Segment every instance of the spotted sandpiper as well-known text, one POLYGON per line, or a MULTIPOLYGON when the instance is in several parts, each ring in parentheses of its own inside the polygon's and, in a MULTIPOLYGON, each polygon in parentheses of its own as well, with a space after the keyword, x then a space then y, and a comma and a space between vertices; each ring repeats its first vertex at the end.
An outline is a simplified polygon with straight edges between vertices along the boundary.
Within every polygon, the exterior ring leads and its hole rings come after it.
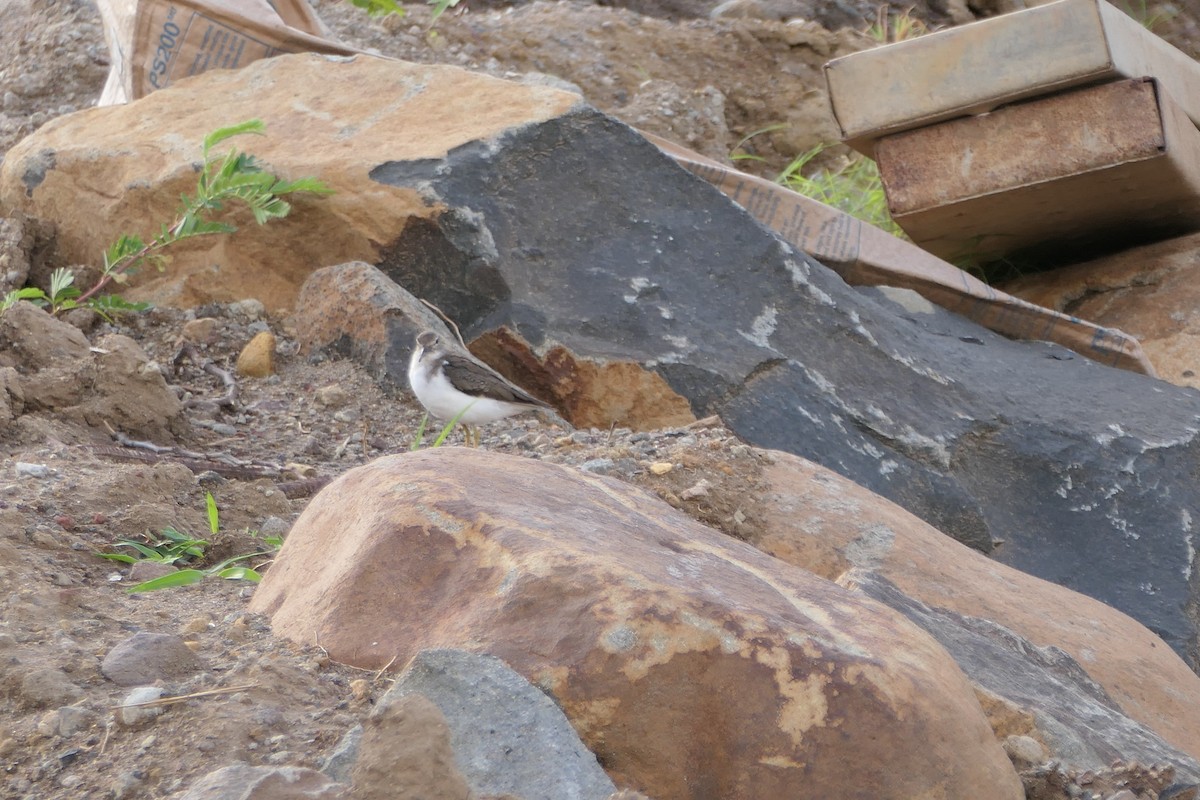
POLYGON ((443 420, 457 420, 467 426, 470 441, 470 426, 484 424, 537 408, 552 409, 550 405, 528 394, 467 352, 447 348, 437 333, 427 330, 418 335, 408 369, 409 382, 418 399, 431 415, 443 420))

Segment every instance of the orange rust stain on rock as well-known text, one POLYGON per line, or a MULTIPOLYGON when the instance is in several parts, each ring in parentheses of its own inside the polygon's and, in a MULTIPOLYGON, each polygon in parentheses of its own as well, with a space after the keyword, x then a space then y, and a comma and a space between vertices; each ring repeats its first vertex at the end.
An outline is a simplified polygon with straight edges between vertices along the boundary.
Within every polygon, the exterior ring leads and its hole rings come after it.
POLYGON ((578 358, 564 347, 555 346, 539 359, 526 342, 506 328, 501 328, 477 338, 469 347, 473 353, 527 391, 555 405, 565 418, 578 427, 607 428, 613 424, 637 430, 649 430, 688 424, 696 419, 686 399, 674 392, 660 375, 633 362, 588 360, 578 358))
POLYGON ((606 428, 614 424, 636 430, 647 430, 684 425, 696 420, 686 399, 674 392, 660 375, 633 362, 603 362, 578 359, 565 348, 555 347, 546 354, 544 364, 570 417, 577 426, 606 428))

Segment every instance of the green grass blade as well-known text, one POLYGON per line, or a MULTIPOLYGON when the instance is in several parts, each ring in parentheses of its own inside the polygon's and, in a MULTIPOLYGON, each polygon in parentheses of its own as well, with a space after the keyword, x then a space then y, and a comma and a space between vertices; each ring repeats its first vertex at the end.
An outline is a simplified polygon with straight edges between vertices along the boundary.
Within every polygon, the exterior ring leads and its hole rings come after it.
POLYGON ((189 585, 199 582, 205 577, 205 573, 199 570, 191 569, 183 569, 164 576, 140 583, 127 589, 127 593, 138 593, 189 585))
POLYGON ((441 431, 439 435, 435 440, 431 447, 435 448, 440 447, 453 429, 470 408, 475 404, 476 400, 472 400, 457 414, 450 421, 441 431))
POLYGON ((219 512, 216 501, 211 492, 206 491, 205 498, 206 510, 210 531, 214 535, 218 533, 220 528, 219 517, 219 512))
POLYGON ((142 555, 144 559, 159 561, 163 559, 164 553, 140 543, 127 540, 120 540, 114 546, 120 547, 124 546, 132 548, 142 555))
POLYGON ((427 412, 422 418, 422 419, 410 447, 410 451, 415 451, 419 449, 422 443, 427 425, 430 418, 427 412))
POLYGON ((128 564, 133 564, 138 562, 138 560, 126 554, 120 553, 113 553, 95 552, 95 555, 110 560, 128 564))
POLYGON ((262 575, 254 569, 247 567, 231 567, 216 573, 218 577, 231 580, 248 580, 256 583, 261 581, 262 575))

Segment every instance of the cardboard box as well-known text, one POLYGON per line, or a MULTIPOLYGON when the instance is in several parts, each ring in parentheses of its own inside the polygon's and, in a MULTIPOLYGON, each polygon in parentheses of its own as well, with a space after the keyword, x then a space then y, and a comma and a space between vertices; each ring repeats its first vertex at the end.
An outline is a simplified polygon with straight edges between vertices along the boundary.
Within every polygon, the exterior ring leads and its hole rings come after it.
POLYGON ((1103 0, 1062 0, 839 58, 824 65, 830 101, 844 141, 873 158, 873 144, 882 136, 962 116, 989 111, 1005 104, 1082 85, 1128 78, 1155 77, 1194 122, 1200 123, 1200 65, 1103 0))
POLYGON ((886 137, 876 144, 877 161, 893 218, 917 244, 942 258, 988 260, 1018 254, 1021 259, 1068 263, 1101 252, 1200 229, 1200 131, 1154 80, 1130 80, 1096 86, 886 137))

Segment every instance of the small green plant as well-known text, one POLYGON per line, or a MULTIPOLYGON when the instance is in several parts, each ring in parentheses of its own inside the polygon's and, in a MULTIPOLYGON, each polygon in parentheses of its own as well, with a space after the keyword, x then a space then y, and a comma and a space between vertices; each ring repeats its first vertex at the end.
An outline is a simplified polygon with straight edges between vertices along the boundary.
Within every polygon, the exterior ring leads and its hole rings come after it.
POLYGON ((748 160, 753 161, 764 161, 765 159, 759 155, 747 152, 739 152, 752 140, 760 135, 787 128, 789 126, 785 123, 776 123, 756 130, 741 138, 730 152, 730 159, 734 161, 748 160))
POLYGON ((875 162, 864 156, 857 157, 837 169, 820 168, 807 176, 801 171, 828 146, 818 145, 793 160, 776 179, 778 183, 869 223, 901 238, 908 238, 890 216, 880 176, 875 162))
POLYGON ((0 301, 0 314, 6 311, 18 301, 25 300, 50 309, 51 313, 56 314, 83 305, 94 310, 110 321, 115 313, 144 311, 150 307, 151 303, 127 301, 119 296, 110 294, 91 297, 84 301, 79 300, 81 292, 75 285, 76 276, 73 270, 61 267, 54 270, 51 275, 49 293, 38 287, 26 287, 8 292, 0 301))
POLYGON ((892 12, 888 4, 883 4, 877 7, 875 20, 867 27, 865 34, 881 45, 899 42, 914 38, 929 33, 930 29, 926 23, 912 16, 912 7, 898 13, 892 12))
MULTIPOLYGON (((123 538, 113 546, 131 548, 137 555, 119 552, 97 553, 101 557, 122 563, 132 564, 145 561, 170 565, 182 564, 184 567, 166 575, 137 584, 127 589, 130 594, 193 584, 207 577, 214 576, 225 579, 238 579, 260 582, 262 575, 256 570, 238 563, 250 559, 274 554, 282 544, 282 537, 255 535, 268 549, 231 557, 205 569, 199 569, 185 565, 202 561, 210 544, 208 540, 194 538, 169 527, 164 529, 160 537, 149 537, 145 543, 123 538)), ((215 536, 220 532, 219 512, 213 494, 205 492, 206 513, 211 534, 215 536)))
POLYGON ((149 263, 162 270, 166 261, 161 251, 173 244, 195 236, 234 233, 235 225, 210 219, 211 214, 223 211, 226 203, 239 201, 248 207, 259 225, 285 217, 291 212, 291 205, 282 198, 298 191, 322 195, 333 193, 323 182, 311 177, 283 181, 264 171, 253 156, 232 149, 223 156, 212 154, 213 147, 231 137, 246 134, 263 134, 266 128, 260 120, 254 119, 211 132, 204 139, 202 148, 203 162, 194 199, 183 194, 176 220, 169 226, 163 224, 158 235, 148 242, 135 235, 123 235, 105 251, 101 276, 93 286, 82 292, 75 284, 76 275, 72 270, 61 268, 53 271, 49 293, 34 286, 11 291, 0 302, 0 314, 22 299, 48 306, 54 314, 84 305, 108 317, 112 312, 144 310, 150 304, 126 302, 117 295, 99 294, 113 283, 122 284, 139 266, 149 263))
MULTIPOLYGON (((393 14, 400 16, 405 15, 405 9, 394 0, 350 0, 351 4, 363 10, 372 17, 381 17, 393 14)), ((432 14, 429 25, 430 30, 441 15, 450 8, 457 6, 460 0, 425 0, 429 5, 433 6, 432 14)), ((437 35, 431 31, 431 36, 437 35)))
POLYGON ((406 11, 394 0, 350 0, 351 4, 356 7, 365 10, 369 16, 376 17, 380 17, 392 14, 403 16, 406 11))

